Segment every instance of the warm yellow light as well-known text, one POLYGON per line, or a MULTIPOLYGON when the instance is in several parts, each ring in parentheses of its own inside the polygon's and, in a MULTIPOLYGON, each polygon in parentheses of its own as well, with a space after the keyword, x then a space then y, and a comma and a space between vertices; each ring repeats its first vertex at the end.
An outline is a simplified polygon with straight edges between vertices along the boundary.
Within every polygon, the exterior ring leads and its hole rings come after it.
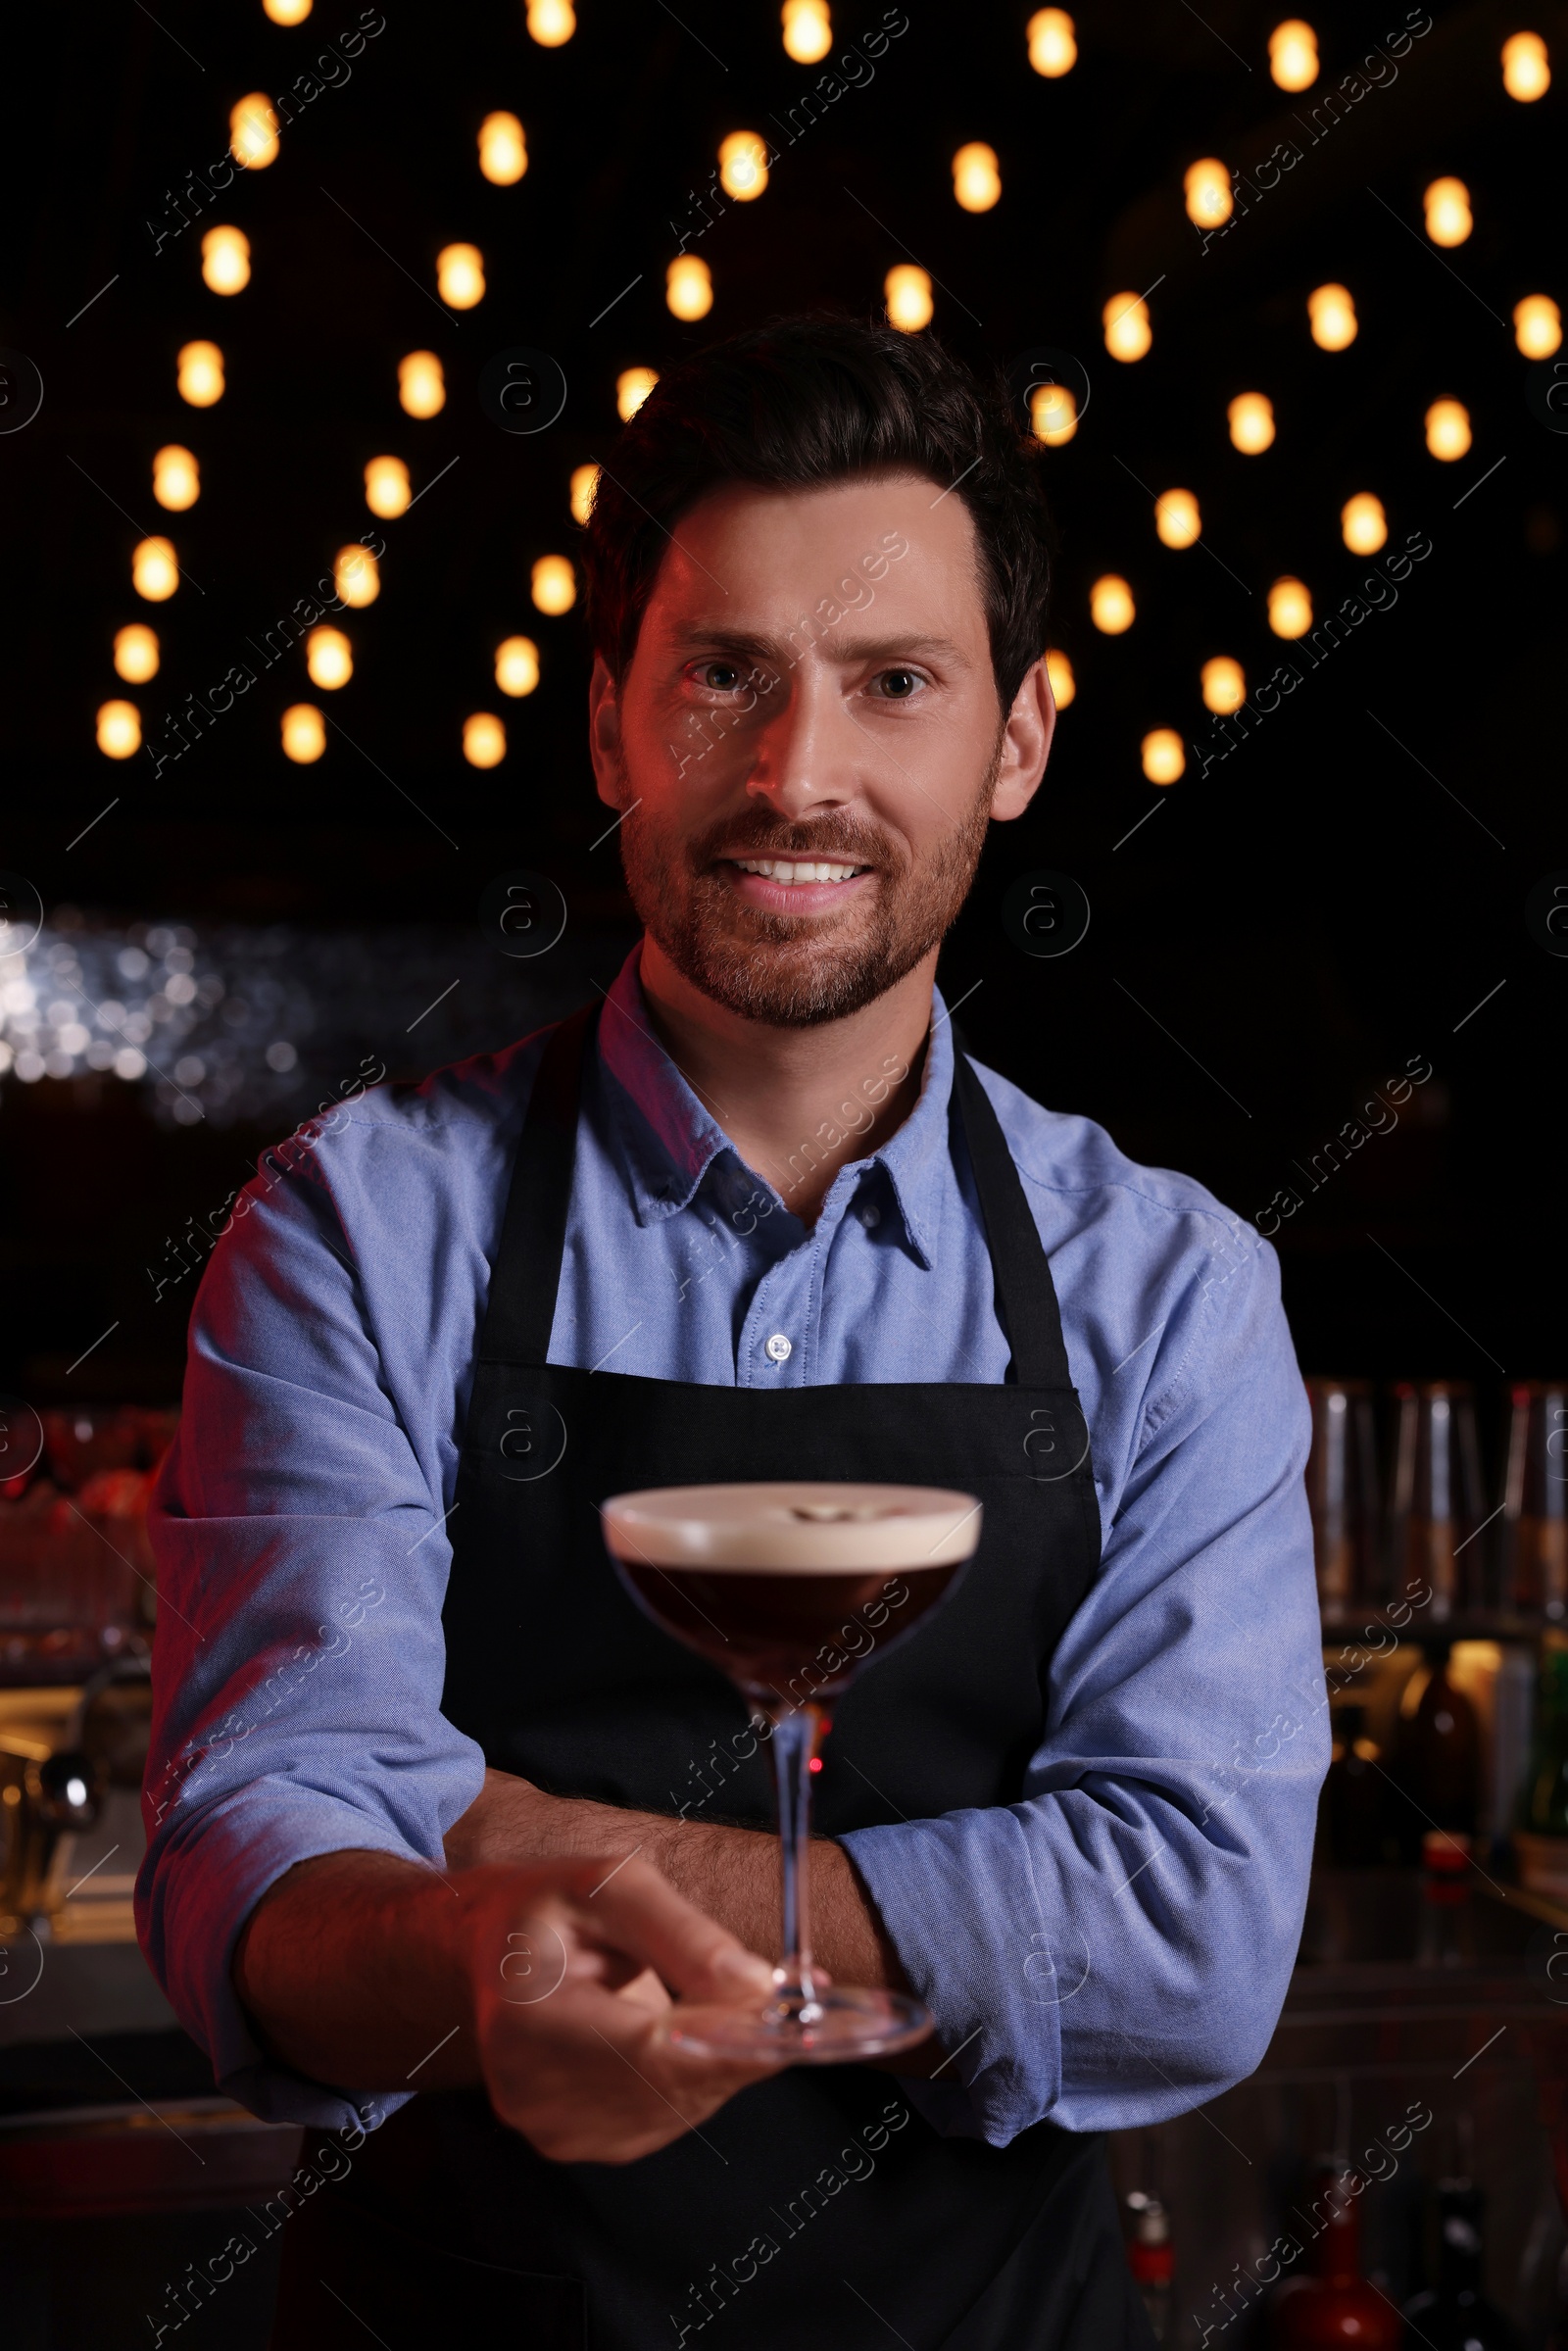
POLYGON ((1385 510, 1380 500, 1371 493, 1357 493, 1348 501, 1341 511, 1342 537, 1347 548, 1355 554, 1369 556, 1378 553, 1387 541, 1388 531, 1385 510))
POLYGON ((413 417, 426 419, 437 414, 445 404, 446 396, 442 364, 435 355, 427 351, 416 351, 407 355, 400 361, 398 368, 400 406, 413 417))
POLYGON ((323 715, 314 705, 294 705, 283 711, 281 719, 281 745, 285 756, 294 763, 309 764, 319 759, 326 749, 326 736, 323 715))
POLYGON ((1286 574, 1273 582, 1268 591, 1268 620, 1271 631, 1283 639, 1296 639, 1305 634, 1312 626, 1312 606, 1309 591, 1299 579, 1286 574))
POLYGON ((200 494, 199 465, 190 450, 176 445, 170 445, 156 451, 153 461, 153 494, 157 502, 168 511, 182 512, 194 505, 200 494))
POLYGON ((569 0, 527 0, 526 15, 526 29, 537 44, 548 47, 562 46, 571 38, 576 28, 575 14, 569 0))
POLYGON ((540 675, 538 649, 533 640, 523 636, 514 636, 507 639, 498 647, 495 661, 495 681, 502 692, 514 698, 528 696, 537 688, 540 675))
POLYGON ((274 161, 279 151, 278 117, 265 92, 254 92, 236 102, 230 113, 231 152, 237 164, 249 169, 265 169, 274 161))
POLYGON ((1185 768, 1185 751, 1181 736, 1170 728, 1158 728, 1143 737, 1141 748, 1143 772, 1150 782, 1162 786, 1171 784, 1180 778, 1185 768))
POLYGON ((272 22, 281 25, 290 26, 304 22, 312 12, 313 0, 262 0, 265 15, 272 22))
POLYGON ((380 456, 369 461, 365 467, 366 501, 370 511, 380 518, 393 519, 403 515, 411 502, 411 486, 408 466, 402 460, 391 456, 380 456))
POLYGON ((636 367, 620 372, 616 380, 616 400, 617 414, 623 422, 630 421, 660 380, 658 370, 645 367, 636 367))
POLYGON ((220 295, 233 295, 244 289, 251 276, 249 241, 241 230, 228 224, 211 227, 202 238, 202 276, 209 289, 220 295))
POLYGON ((569 505, 573 519, 580 525, 586 525, 591 514, 600 475, 600 467, 595 464, 585 464, 572 469, 569 483, 569 505))
POLYGON ((962 209, 972 213, 980 213, 993 208, 1000 199, 1002 188, 998 159, 994 149, 982 142, 971 142, 959 148, 954 156, 952 166, 956 200, 962 209))
POLYGON ((1155 502, 1155 528, 1161 543, 1171 549, 1184 549, 1196 543, 1200 535, 1201 525, 1199 502, 1194 494, 1184 489, 1175 489, 1162 494, 1155 502))
POLYGON ((178 585, 178 567, 173 546, 168 538, 154 536, 143 539, 134 550, 132 562, 132 582, 136 592, 148 601, 164 601, 172 596, 178 585))
POLYGON ((1070 15, 1056 7, 1037 11, 1029 20, 1026 29, 1029 63, 1035 72, 1045 77, 1059 77, 1071 70, 1077 59, 1074 23, 1070 15))
POLYGON ((443 248, 437 255, 437 283, 439 296, 454 309, 463 310, 473 308, 483 299, 486 289, 481 253, 477 247, 466 243, 456 243, 443 248))
POLYGON ((1473 227, 1468 189, 1463 181, 1451 176, 1444 176, 1429 184, 1423 195, 1426 230, 1431 241, 1446 248, 1458 246, 1470 236, 1473 227))
POLYGON ((1185 209, 1190 220, 1200 227, 1216 228, 1230 218, 1233 210, 1233 196, 1229 171, 1223 162, 1215 158, 1203 158, 1192 164, 1184 174, 1185 209))
POLYGON ((726 135, 718 150, 721 184, 726 194, 736 201, 751 201, 764 193, 769 178, 765 142, 755 132, 737 131, 726 135))
POLYGON ((785 52, 796 62, 808 65, 817 62, 830 50, 833 37, 830 14, 824 0, 785 0, 781 10, 785 52))
POLYGON ((222 397, 225 388, 222 353, 217 345, 208 341, 195 341, 182 346, 177 355, 177 388, 180 395, 190 406, 205 407, 213 405, 222 397))
POLYGON ((114 666, 119 677, 130 683, 143 684, 157 674, 160 663, 160 646, 156 633, 144 624, 129 624, 117 631, 114 641, 114 666))
POLYGON ((1310 87, 1320 69, 1315 31, 1311 25, 1299 20, 1288 20, 1276 26, 1269 37, 1270 73, 1277 86, 1289 91, 1298 91, 1310 87))
POLYGON ((1516 345, 1523 355, 1533 360, 1554 356, 1562 342, 1561 315, 1557 303, 1545 295, 1532 295, 1522 299, 1513 310, 1516 345))
POLYGON ((1152 344, 1152 329, 1147 303, 1141 296, 1124 292, 1112 296, 1102 307, 1102 317, 1105 347, 1110 355, 1125 363, 1135 362, 1147 354, 1152 344))
POLYGON ((1467 454, 1472 444, 1472 432, 1468 412, 1457 400, 1444 399, 1431 404, 1425 416, 1426 444, 1430 454, 1443 462, 1454 462, 1467 454))
POLYGON ((1074 699, 1077 691, 1075 678, 1068 657, 1058 649, 1050 649, 1046 657, 1048 676, 1054 701, 1058 710, 1065 710, 1074 699))
POLYGON ((139 713, 135 706, 127 701, 111 699, 98 709, 96 723, 97 747, 109 758, 119 759, 130 758, 140 749, 142 740, 139 713))
POLYGON ((1550 73, 1546 46, 1541 36, 1531 31, 1513 34, 1504 44, 1501 53, 1503 85, 1508 95, 1519 102, 1532 102, 1544 95, 1550 83, 1550 73))
POLYGON ((497 111, 485 117, 478 133, 478 158, 482 176, 495 185, 513 185, 525 174, 528 163, 524 131, 520 121, 511 112, 497 111))
POLYGON ((374 554, 364 545, 356 543, 339 548, 334 559, 334 582, 338 596, 345 605, 357 609, 366 607, 374 602, 380 591, 377 560, 374 554))
POLYGON ((1268 449, 1275 439, 1275 425, 1271 402, 1264 394, 1247 393, 1236 396, 1228 405, 1227 414, 1231 442, 1243 454, 1258 454, 1268 449))
POLYGON ((353 673, 352 652, 348 637, 335 628, 321 626, 311 630, 306 639, 307 669, 312 682, 322 690, 334 690, 346 685, 353 673))
POLYGON ((887 318, 894 327, 906 332, 916 332, 929 323, 934 308, 929 274, 923 269, 912 265, 898 265, 888 271, 884 284, 887 318))
POLYGON ((1313 289, 1307 299, 1310 331, 1314 343, 1323 350, 1335 352, 1348 348, 1354 340, 1358 331, 1358 323, 1352 296, 1345 286, 1331 282, 1313 289))
POLYGON ((559 616, 571 609, 576 600, 576 586, 573 568, 568 559, 558 554, 540 557, 533 564, 531 572, 531 597, 536 608, 548 615, 559 616))
POLYGON ((1126 580, 1118 575, 1103 575, 1092 584, 1090 595, 1091 617, 1095 626, 1105 634, 1120 634, 1132 625, 1135 615, 1135 606, 1132 592, 1126 580))
POLYGON ((711 309, 713 298, 710 273, 708 264, 696 255, 682 254, 671 261, 666 268, 666 306, 673 316, 689 323, 705 318, 711 309))
POLYGON ((465 720, 463 734, 464 758, 476 768, 487 769, 498 765, 505 757, 507 747, 505 727, 499 718, 489 713, 474 713, 465 720))
POLYGON ((1044 382, 1033 389, 1029 397, 1031 423, 1035 436, 1049 446, 1059 446, 1071 440, 1079 426, 1075 396, 1067 386, 1044 382))
POLYGON ((1216 714, 1228 714, 1239 709, 1246 699, 1246 678, 1241 663, 1229 657, 1216 657, 1203 663, 1200 673, 1201 696, 1205 708, 1216 714))

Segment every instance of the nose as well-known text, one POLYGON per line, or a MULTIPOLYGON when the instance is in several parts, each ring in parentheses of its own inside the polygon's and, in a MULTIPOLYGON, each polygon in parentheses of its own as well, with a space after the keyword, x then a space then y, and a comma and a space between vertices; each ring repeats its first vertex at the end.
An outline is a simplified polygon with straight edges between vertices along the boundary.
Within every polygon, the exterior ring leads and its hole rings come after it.
POLYGON ((781 698, 760 731, 747 787, 748 795, 767 803, 787 821, 800 821, 856 797, 859 733, 845 707, 836 678, 808 657, 772 690, 781 698))

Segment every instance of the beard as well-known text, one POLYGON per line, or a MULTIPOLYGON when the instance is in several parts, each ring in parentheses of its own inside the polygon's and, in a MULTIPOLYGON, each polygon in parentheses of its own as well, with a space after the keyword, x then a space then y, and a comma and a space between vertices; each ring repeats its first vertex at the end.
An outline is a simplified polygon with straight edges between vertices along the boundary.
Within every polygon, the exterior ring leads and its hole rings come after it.
POLYGON ((785 823, 760 805, 691 839, 661 826, 641 805, 621 824, 621 853, 626 881, 639 919, 678 971, 701 992, 739 1016, 770 1026, 805 1028, 844 1018, 882 997, 937 946, 957 917, 971 887, 985 839, 1002 752, 1000 734, 984 781, 967 809, 918 860, 903 839, 844 813, 829 813, 808 823, 785 823), (847 861, 875 868, 875 885, 842 912, 786 917, 740 901, 713 861, 720 849, 743 856, 847 861))

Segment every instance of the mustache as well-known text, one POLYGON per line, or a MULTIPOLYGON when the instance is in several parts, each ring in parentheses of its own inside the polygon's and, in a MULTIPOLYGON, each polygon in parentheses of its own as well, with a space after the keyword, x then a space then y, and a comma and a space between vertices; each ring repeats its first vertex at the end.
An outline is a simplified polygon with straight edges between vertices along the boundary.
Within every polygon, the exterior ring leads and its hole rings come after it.
POLYGON ((831 814, 806 823, 784 824, 764 810, 710 827, 691 843, 689 853, 694 867, 705 870, 723 855, 853 862, 898 871, 904 861, 885 834, 831 814))

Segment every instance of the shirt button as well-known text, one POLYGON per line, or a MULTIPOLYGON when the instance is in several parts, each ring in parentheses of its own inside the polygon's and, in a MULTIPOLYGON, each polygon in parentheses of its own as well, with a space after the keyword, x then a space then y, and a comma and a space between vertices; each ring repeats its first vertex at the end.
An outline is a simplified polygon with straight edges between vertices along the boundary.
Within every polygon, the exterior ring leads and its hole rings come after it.
POLYGON ((880 1211, 874 1203, 866 1203, 859 1212, 863 1228, 870 1230, 880 1222, 880 1211))
POLYGON ((765 1344, 765 1354, 775 1363, 781 1364, 788 1359, 792 1352, 792 1344, 788 1337, 776 1332, 768 1338, 765 1344))

